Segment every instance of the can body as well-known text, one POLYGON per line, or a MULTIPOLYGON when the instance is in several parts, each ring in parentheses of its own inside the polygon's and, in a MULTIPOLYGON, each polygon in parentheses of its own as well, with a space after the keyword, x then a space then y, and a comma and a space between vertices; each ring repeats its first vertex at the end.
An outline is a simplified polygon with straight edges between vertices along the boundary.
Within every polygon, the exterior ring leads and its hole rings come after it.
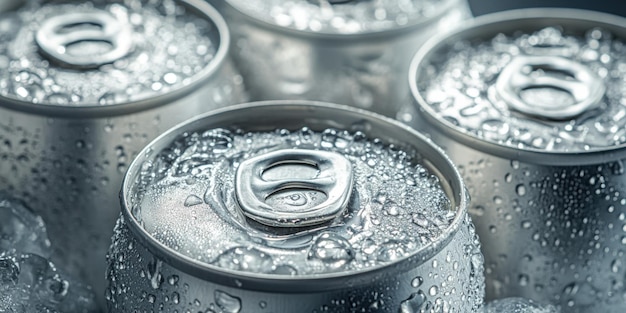
MULTIPOLYGON (((461 127, 445 122, 429 108, 433 106, 425 100, 425 94, 414 83, 411 88, 417 104, 415 127, 431 134, 432 138, 446 150, 462 172, 472 198, 471 214, 475 222, 485 256, 487 299, 510 297, 526 297, 541 303, 549 303, 559 306, 564 312, 622 312, 626 307, 626 301, 623 283, 624 237, 626 209, 623 191, 625 186, 623 144, 592 147, 587 151, 574 150, 550 151, 539 139, 528 145, 508 145, 501 142, 495 143, 461 127)), ((625 21, 613 16, 570 10, 541 12, 537 10, 521 10, 492 15, 445 39, 433 40, 432 45, 417 54, 412 67, 411 78, 425 79, 423 67, 437 54, 446 56, 446 48, 457 42, 489 42, 500 31, 508 36, 516 31, 520 34, 531 34, 545 27, 556 27, 565 34, 580 34, 591 29, 601 29, 611 33, 613 39, 623 38, 625 21)), ((521 117, 531 129, 534 122, 561 127, 566 124, 579 125, 578 121, 602 115, 603 110, 610 110, 613 99, 608 96, 601 98, 609 104, 588 115, 573 115, 560 120, 555 117, 536 119, 534 115, 525 116, 524 108, 511 110, 511 116, 521 117)), ((571 41, 562 45, 533 47, 528 54, 541 53, 544 61, 569 50, 571 41)), ((471 80, 470 75, 462 72, 458 81, 471 80)), ((503 76, 503 71, 493 75, 492 83, 503 76)), ((542 86, 552 88, 558 79, 542 86)), ((502 43, 497 36, 492 42, 502 43)), ((496 131, 505 129, 503 124, 496 131)))
MULTIPOLYGON (((106 250, 110 243, 111 229, 119 212, 119 201, 116 200, 127 165, 143 146, 166 129, 184 120, 208 110, 239 102, 244 99, 238 76, 228 58, 222 58, 211 72, 182 92, 126 103, 122 102, 110 107, 105 106, 93 107, 60 107, 21 102, 6 98, 0 99, 0 137, 4 143, 2 153, 3 161, 0 167, 0 186, 31 205, 34 211, 46 221, 53 250, 52 260, 73 270, 74 275, 92 284, 103 306, 105 259, 106 250)), ((202 8, 211 12, 209 16, 218 18, 215 23, 223 23, 212 8, 202 8)), ((219 35, 227 42, 228 32, 219 35)), ((184 4, 192 6, 192 0, 184 4)))
MULTIPOLYGON (((452 312, 473 312, 481 307, 483 294, 482 259, 471 221, 461 208, 457 208, 458 229, 444 234, 441 241, 407 257, 372 271, 363 271, 346 274, 338 272, 331 275, 307 276, 289 275, 280 277, 264 276, 266 268, 247 274, 214 267, 192 258, 182 258, 139 228, 126 198, 122 216, 118 222, 108 257, 109 265, 107 275, 109 286, 107 293, 109 312, 126 312, 136 310, 209 310, 231 312, 362 312, 437 312, 441 310, 452 312)), ((356 112, 341 106, 303 102, 245 104, 231 110, 221 110, 204 116, 169 132, 152 143, 144 155, 135 160, 125 180, 122 194, 129 198, 139 169, 151 161, 147 157, 160 150, 176 135, 208 127, 225 127, 231 125, 243 125, 248 129, 273 129, 278 121, 283 121, 286 129, 299 129, 303 124, 314 131, 328 126, 341 127, 363 123, 371 125, 370 131, 383 140, 395 137, 402 141, 416 133, 391 121, 364 111, 356 112), (266 121, 250 120, 251 116, 268 116, 266 121)), ((437 160, 433 150, 423 147, 424 155, 447 178, 452 168, 443 168, 445 156, 437 160)), ((457 194, 458 183, 452 182, 450 194, 458 201, 463 192, 457 194)))
POLYGON ((624 218, 626 212, 623 203, 626 182, 622 164, 624 160, 583 166, 551 166, 534 164, 495 156, 464 145, 432 132, 433 140, 444 147, 454 160, 465 179, 472 201, 470 211, 483 247, 488 298, 495 299, 514 296, 526 297, 542 303, 553 303, 570 312, 586 312, 590 310, 600 308, 607 312, 622 312, 625 304, 624 290, 619 280, 625 274, 623 266, 624 218))
POLYGON ((429 36, 453 27, 471 15, 466 1, 454 0, 444 2, 434 15, 412 25, 384 31, 379 33, 335 34, 316 33, 311 31, 297 31, 263 21, 239 11, 227 1, 223 5, 223 11, 233 33, 233 57, 246 82, 246 86, 252 100, 297 99, 327 101, 349 105, 394 117, 407 100, 408 88, 406 77, 411 57, 417 49, 429 36))
MULTIPOLYGON (((446 286, 456 285, 472 276, 477 280, 481 280, 479 271, 471 267, 470 256, 465 254, 466 245, 464 241, 473 240, 471 221, 467 219, 453 240, 434 257, 424 261, 422 265, 396 276, 383 273, 368 285, 359 287, 347 285, 340 290, 308 293, 247 290, 245 285, 238 287, 236 280, 223 284, 199 278, 178 269, 152 253, 143 245, 135 239, 122 218, 118 224, 113 239, 114 243, 109 255, 109 288, 105 294, 109 303, 109 312, 126 312, 134 310, 155 310, 160 309, 164 311, 185 310, 222 310, 226 312, 261 312, 265 309, 269 312, 360 312, 364 310, 371 312, 395 312, 403 308, 409 312, 435 312, 449 308, 449 312, 473 312, 472 307, 483 300, 479 291, 470 297, 475 303, 467 302, 459 297, 462 292, 446 286), (421 287, 413 287, 415 277, 424 277, 421 287), (430 296, 429 291, 434 285, 437 290, 438 296, 430 296), (157 279, 150 275, 158 275, 163 282, 158 284, 152 283, 157 279), (457 260, 461 266, 455 266, 449 259, 457 260), (116 290, 123 290, 119 294, 116 290), (155 265, 158 270, 154 272, 155 265)), ((467 287, 478 285, 467 282, 460 285, 467 287)))

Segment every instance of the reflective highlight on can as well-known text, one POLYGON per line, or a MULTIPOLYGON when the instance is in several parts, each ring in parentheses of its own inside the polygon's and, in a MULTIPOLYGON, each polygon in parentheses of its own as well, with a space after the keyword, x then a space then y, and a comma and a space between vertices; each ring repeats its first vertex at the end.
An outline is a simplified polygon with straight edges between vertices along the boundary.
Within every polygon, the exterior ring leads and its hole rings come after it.
POLYGON ((130 166, 122 191, 123 205, 122 216, 117 225, 109 255, 107 298, 110 312, 194 310, 293 312, 340 312, 364 310, 371 312, 473 312, 482 306, 483 288, 482 255, 470 221, 464 209, 468 201, 460 176, 444 154, 424 137, 398 122, 367 112, 336 105, 311 102, 262 102, 246 104, 210 113, 171 130, 152 142, 130 166))

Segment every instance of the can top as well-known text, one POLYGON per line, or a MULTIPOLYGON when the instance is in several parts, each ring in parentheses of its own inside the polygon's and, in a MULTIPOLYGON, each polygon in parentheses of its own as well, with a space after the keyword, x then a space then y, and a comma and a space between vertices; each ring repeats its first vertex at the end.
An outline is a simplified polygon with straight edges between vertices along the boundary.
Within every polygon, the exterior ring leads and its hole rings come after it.
POLYGON ((123 205, 131 223, 136 223, 135 233, 144 238, 157 255, 168 255, 167 259, 182 260, 174 267, 191 268, 193 275, 232 282, 234 277, 249 288, 256 283, 272 289, 288 286, 287 290, 324 289, 330 286, 345 286, 347 277, 360 284, 369 281, 363 277, 391 268, 407 270, 428 259, 452 239, 465 212, 467 198, 459 174, 444 154, 425 138, 399 123, 368 113, 340 106, 302 102, 275 102, 243 105, 204 116, 169 132, 149 145, 145 154, 131 165, 123 187, 123 205))
POLYGON ((430 41, 416 54, 410 72, 410 81, 413 94, 423 112, 440 127, 475 146, 489 146, 499 154, 510 158, 525 159, 524 155, 537 162, 553 162, 594 163, 599 159, 586 157, 603 154, 610 159, 616 157, 605 153, 622 151, 626 144, 626 91, 623 87, 623 75, 626 71, 626 48, 623 39, 626 34, 626 20, 610 15, 579 10, 531 9, 497 13, 479 18, 470 26, 430 41), (548 155, 564 157, 568 160, 553 158, 542 161, 548 155), (539 154, 532 158, 527 152, 539 154))
POLYGON ((153 101, 167 95, 191 88, 211 75, 226 53, 228 32, 219 14, 208 4, 194 0, 124 1, 101 1, 79 2, 31 0, 15 11, 0 15, 0 87, 0 93, 3 103, 14 103, 13 107, 20 109, 25 105, 55 107, 94 107, 124 105, 145 100, 153 101))
POLYGON ((359 34, 374 33, 403 28, 424 22, 437 17, 451 7, 452 0, 388 0, 384 1, 374 0, 235 0, 225 0, 232 6, 241 12, 254 18, 280 27, 309 33, 324 34, 359 34))

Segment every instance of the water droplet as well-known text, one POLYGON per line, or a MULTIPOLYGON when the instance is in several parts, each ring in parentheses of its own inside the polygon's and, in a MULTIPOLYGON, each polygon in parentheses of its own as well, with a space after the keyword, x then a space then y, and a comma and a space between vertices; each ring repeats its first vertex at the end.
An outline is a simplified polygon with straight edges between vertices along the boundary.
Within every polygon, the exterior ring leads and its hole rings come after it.
POLYGON ((398 216, 400 213, 400 208, 397 203, 396 203, 392 201, 387 201, 383 207, 383 210, 389 215, 394 216, 398 216))
POLYGON ((238 298, 220 290, 215 290, 214 296, 215 302, 223 312, 228 313, 239 313, 242 307, 241 300, 238 298))
POLYGON ((622 268, 622 264, 623 264, 621 260, 620 259, 616 259, 612 261, 611 266, 611 271, 614 273, 618 273, 620 272, 622 268))
POLYGON ((189 195, 186 199, 184 203, 184 206, 188 207, 198 205, 204 203, 203 199, 195 195, 189 195))
POLYGON ((346 239, 335 233, 330 233, 326 232, 319 236, 309 250, 307 258, 310 261, 321 261, 324 266, 331 268, 335 270, 340 270, 350 263, 354 258, 354 252, 350 243, 346 239))
POLYGON ((178 75, 174 74, 176 73, 166 73, 163 77, 163 81, 168 84, 171 85, 173 85, 177 83, 178 79, 178 75))
POLYGON ((177 284, 179 280, 179 276, 175 275, 171 275, 168 279, 168 283, 173 286, 177 284))
POLYGON ((507 173, 506 175, 505 173, 505 182, 510 183, 512 182, 512 175, 511 173, 507 173))
POLYGON ((409 298, 401 302, 400 307, 400 313, 415 313, 422 312, 423 307, 426 303, 427 298, 425 294, 421 290, 412 294, 409 298))
POLYGON ((292 266, 285 264, 275 265, 271 272, 273 274, 290 276, 294 276, 298 274, 298 271, 292 266))
POLYGON ((421 286, 423 282, 423 278, 420 276, 418 276, 411 281, 411 285, 413 288, 417 288, 421 286))
POLYGON ((525 274, 520 274, 518 278, 518 282, 520 286, 527 286, 529 282, 529 276, 525 274))
POLYGON ((483 216, 485 213, 485 209, 484 207, 480 205, 475 205, 477 206, 473 206, 468 210, 471 215, 474 216, 483 216))
POLYGON ((71 97, 72 96, 62 93, 52 93, 45 98, 45 102, 52 104, 60 105, 64 105, 72 102, 71 97))
POLYGON ((122 103, 128 101, 128 96, 124 93, 108 92, 104 94, 98 99, 98 103, 101 105, 112 105, 122 103))
POLYGON ((150 280, 150 284, 153 289, 159 289, 164 280, 161 271, 162 262, 159 260, 154 260, 148 263, 148 271, 147 273, 150 280))
POLYGON ((482 126, 482 130, 489 133, 494 133, 500 136, 506 135, 509 131, 509 125, 503 121, 501 120, 497 120, 493 119, 495 120, 488 120, 483 122, 482 126))
POLYGON ((498 205, 502 204, 504 202, 502 197, 498 196, 494 196, 493 198, 493 202, 498 205))
POLYGON ((216 263, 221 267, 229 269, 236 270, 259 273, 266 273, 271 270, 273 264, 273 260, 271 256, 253 247, 234 247, 224 252, 217 258, 216 263))
POLYGON ((378 251, 378 255, 377 259, 382 262, 391 262, 400 259, 406 255, 406 250, 405 246, 400 242, 391 240, 380 245, 380 247, 378 251))

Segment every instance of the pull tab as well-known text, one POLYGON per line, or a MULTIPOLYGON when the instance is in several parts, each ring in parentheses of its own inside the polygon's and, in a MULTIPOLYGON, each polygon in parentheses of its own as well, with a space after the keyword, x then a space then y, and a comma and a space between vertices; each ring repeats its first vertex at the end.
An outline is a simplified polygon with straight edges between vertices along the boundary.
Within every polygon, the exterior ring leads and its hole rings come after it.
POLYGON ((237 170, 235 181, 235 190, 236 198, 244 215, 262 224, 275 227, 302 227, 320 224, 332 220, 342 212, 347 205, 351 194, 353 182, 352 165, 348 159, 338 153, 314 150, 285 149, 264 154, 247 160, 241 163, 237 170))
POLYGON ((128 23, 123 23, 106 11, 102 10, 96 10, 92 12, 66 13, 48 18, 42 24, 36 35, 35 40, 42 54, 51 60, 66 66, 84 68, 95 68, 101 65, 115 62, 128 54, 132 48, 132 29, 128 23), (111 46, 110 50, 103 53, 71 54, 68 47, 81 42, 104 42, 111 46))
POLYGON ((575 117, 587 110, 593 109, 599 106, 601 100, 604 95, 606 88, 602 80, 585 66, 577 62, 558 56, 517 56, 504 69, 499 76, 495 87, 498 95, 507 103, 510 108, 529 115, 556 120, 563 120, 575 117), (520 97, 522 92, 533 88, 553 88, 570 94, 574 100, 574 104, 553 102, 548 105, 536 103, 529 103, 520 97), (543 70, 543 74, 535 71, 539 69, 543 70), (551 72, 559 75, 549 75, 551 72))

